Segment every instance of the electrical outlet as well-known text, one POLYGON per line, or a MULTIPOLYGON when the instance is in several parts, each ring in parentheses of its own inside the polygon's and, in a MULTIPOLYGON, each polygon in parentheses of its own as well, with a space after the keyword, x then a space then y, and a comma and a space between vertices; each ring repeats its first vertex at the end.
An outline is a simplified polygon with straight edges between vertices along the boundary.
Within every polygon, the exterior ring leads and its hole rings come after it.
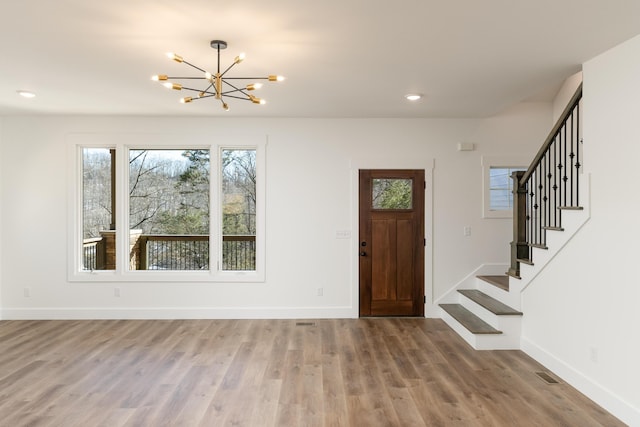
POLYGON ((27 298, 31 297, 31 289, 29 287, 25 287, 23 290, 23 294, 25 298, 27 298))
POLYGON ((594 347, 591 347, 589 351, 590 355, 590 360, 594 363, 598 363, 598 349, 594 347))
POLYGON ((317 296, 323 296, 323 288, 317 288, 317 296))
POLYGON ((470 236, 471 234, 471 228, 470 226, 466 226, 463 228, 463 232, 464 236, 470 236))
POLYGON ((114 297, 121 297, 121 289, 119 287, 115 287, 117 288, 114 288, 114 297))
POLYGON ((351 237, 351 231, 349 230, 337 230, 336 233, 336 239, 350 239, 351 237))

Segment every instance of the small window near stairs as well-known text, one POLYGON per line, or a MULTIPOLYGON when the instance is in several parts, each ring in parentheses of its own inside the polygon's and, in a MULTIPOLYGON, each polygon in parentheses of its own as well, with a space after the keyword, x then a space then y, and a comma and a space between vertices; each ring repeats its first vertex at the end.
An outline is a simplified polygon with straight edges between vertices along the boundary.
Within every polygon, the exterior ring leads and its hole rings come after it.
POLYGON ((511 176, 513 172, 518 171, 526 170, 526 161, 512 158, 490 157, 483 157, 482 161, 483 169, 483 218, 511 218, 513 207, 513 182, 511 176))

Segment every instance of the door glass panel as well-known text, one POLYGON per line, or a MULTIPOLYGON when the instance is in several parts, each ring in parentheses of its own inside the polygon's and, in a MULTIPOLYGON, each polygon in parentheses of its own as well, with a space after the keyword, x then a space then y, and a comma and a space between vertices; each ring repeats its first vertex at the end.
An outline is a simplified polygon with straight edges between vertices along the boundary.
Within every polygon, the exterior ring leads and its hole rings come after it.
POLYGON ((402 209, 407 210, 413 208, 412 200, 413 188, 412 189, 413 179, 384 178, 374 178, 372 181, 372 209, 391 209, 395 210, 402 209))

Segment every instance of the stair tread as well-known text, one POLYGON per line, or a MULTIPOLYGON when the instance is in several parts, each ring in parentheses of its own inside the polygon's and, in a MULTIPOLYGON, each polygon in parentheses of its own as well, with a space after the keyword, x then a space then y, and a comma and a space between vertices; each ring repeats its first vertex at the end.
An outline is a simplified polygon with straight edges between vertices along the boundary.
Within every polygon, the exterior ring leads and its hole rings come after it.
POLYGON ((503 290, 508 291, 509 289, 509 276, 505 275, 481 275, 476 277, 487 282, 503 290))
POLYGON ((473 334, 502 334, 502 332, 492 327, 460 304, 441 304, 439 306, 473 334))
POLYGON ((559 206, 558 209, 565 210, 582 210, 585 209, 581 206, 559 206))
POLYGON ((496 315, 522 315, 522 312, 514 309, 490 296, 476 289, 462 289, 457 291, 465 296, 496 315))

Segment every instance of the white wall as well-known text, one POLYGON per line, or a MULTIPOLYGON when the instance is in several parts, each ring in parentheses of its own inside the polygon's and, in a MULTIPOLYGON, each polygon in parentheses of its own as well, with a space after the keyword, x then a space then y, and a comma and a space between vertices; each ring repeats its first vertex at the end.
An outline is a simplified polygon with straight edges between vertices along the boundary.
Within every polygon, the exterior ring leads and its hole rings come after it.
POLYGON ((357 198, 352 189, 353 165, 407 163, 434 158, 433 193, 427 197, 432 200, 433 232, 427 235, 433 250, 433 265, 428 264, 426 274, 432 287, 426 293, 436 298, 485 262, 508 262, 511 227, 509 219, 481 219, 481 156, 521 153, 534 154, 550 127, 551 104, 520 104, 498 116, 484 120, 360 119, 239 119, 59 116, 5 117, 1 138, 2 244, 2 307, 5 318, 180 317, 344 317, 357 315, 357 272, 353 268, 357 247, 357 227, 353 221, 357 198), (101 134, 176 134, 176 140, 232 141, 238 135, 263 138, 268 134, 266 211, 267 263, 265 283, 71 283, 67 281, 67 170, 72 167, 68 158, 67 134, 87 132, 101 134), (476 143, 477 151, 459 153, 455 147, 459 141, 476 143), (335 239, 336 230, 352 230, 352 240, 335 239), (472 236, 463 237, 463 226, 472 226, 472 236), (121 298, 114 297, 114 286, 121 287, 121 298), (324 288, 324 297, 316 296, 318 287, 324 288), (24 297, 24 287, 30 288, 31 297, 24 297))
POLYGON ((640 425, 640 334, 638 330, 640 323, 640 286, 637 269, 638 259, 640 192, 638 188, 638 161, 640 157, 640 128, 638 118, 638 102, 640 95, 640 36, 584 63, 584 147, 586 171, 591 174, 591 219, 565 248, 531 284, 523 295, 524 326, 523 335, 523 348, 627 423, 634 426, 640 425))
MULTIPOLYGON (((0 173, 0 319, 4 318, 3 317, 2 312, 3 303, 2 305, 2 276, 3 278, 2 270, 3 272, 2 263, 2 246, 1 242, 3 241, 2 230, 2 207, 4 203, 2 195, 3 195, 2 177, 0 173)), ((2 117, 0 117, 0 169, 2 164, 2 143, 3 133, 2 131, 3 121, 2 117)))
POLYGON ((580 71, 566 79, 553 100, 553 123, 555 123, 562 114, 583 79, 583 73, 580 71))

